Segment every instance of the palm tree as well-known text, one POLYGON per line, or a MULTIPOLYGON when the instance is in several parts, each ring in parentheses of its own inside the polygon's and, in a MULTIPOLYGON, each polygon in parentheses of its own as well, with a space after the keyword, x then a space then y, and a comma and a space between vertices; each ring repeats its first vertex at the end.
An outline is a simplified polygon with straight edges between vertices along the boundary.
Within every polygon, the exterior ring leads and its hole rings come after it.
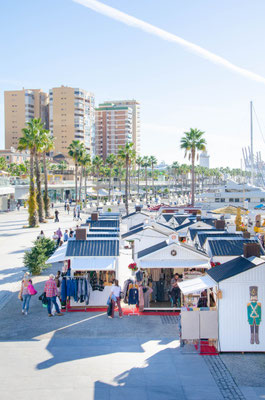
POLYGON ((149 160, 151 167, 152 184, 152 189, 153 195, 157 194, 155 193, 154 180, 154 166, 157 165, 157 160, 155 156, 151 156, 150 155, 149 160))
POLYGON ((78 191, 77 187, 78 181, 78 166, 80 154, 82 147, 81 142, 78 140, 73 140, 68 147, 68 154, 73 160, 75 164, 75 201, 77 204, 77 197, 78 191))
POLYGON ((46 137, 46 139, 44 144, 42 156, 43 161, 44 179, 44 194, 43 198, 44 200, 44 204, 45 218, 49 218, 50 216, 50 202, 48 194, 48 170, 47 166, 46 153, 50 153, 54 148, 54 137, 51 136, 47 130, 46 137))
POLYGON ((99 155, 95 156, 92 162, 92 163, 95 173, 97 180, 96 188, 97 192, 97 207, 99 204, 99 188, 98 184, 99 182, 99 178, 103 164, 103 160, 99 155))
POLYGON ((109 155, 106 159, 106 163, 109 168, 110 172, 109 170, 109 201, 111 200, 111 196, 112 182, 112 175, 113 169, 116 163, 116 156, 113 154, 109 154, 109 155))
POLYGON ((151 166, 150 160, 148 156, 144 156, 142 160, 142 167, 144 168, 145 172, 145 187, 146 203, 148 199, 148 179, 147 168, 151 166))
POLYGON ((181 138, 181 143, 180 147, 185 150, 185 158, 188 152, 189 154, 189 159, 191 159, 191 164, 192 168, 191 170, 192 174, 191 197, 191 205, 194 206, 195 192, 195 177, 194 170, 196 153, 196 151, 198 156, 198 151, 205 151, 206 149, 206 140, 201 136, 205 133, 197 129, 193 129, 191 128, 189 132, 184 132, 184 135, 186 135, 181 138))
POLYGON ((78 201, 80 202, 81 200, 82 185, 83 179, 84 170, 83 159, 84 158, 86 153, 86 149, 84 143, 81 143, 80 146, 78 161, 78 165, 81 166, 80 173, 79 191, 78 201))
POLYGON ((124 162, 119 156, 116 161, 116 164, 115 171, 118 173, 116 174, 119 180, 119 189, 121 192, 122 188, 122 183, 121 185, 123 174, 124 176, 124 172, 123 168, 124 166, 124 162))
POLYGON ((67 162, 65 160, 61 160, 59 163, 58 168, 59 172, 60 170, 63 175, 64 170, 66 170, 68 166, 67 162))
POLYGON ((0 158, 0 170, 2 171, 6 171, 7 169, 7 165, 6 160, 2 155, 0 158))
POLYGON ((38 223, 37 204, 36 199, 36 195, 34 181, 34 160, 36 149, 36 138, 39 132, 38 127, 38 120, 34 119, 27 123, 27 128, 22 128, 22 136, 19 140, 18 150, 21 151, 29 149, 30 153, 30 185, 29 190, 28 211, 29 215, 28 219, 30 227, 35 227, 38 223))
MULTIPOLYGON (((80 159, 81 169, 81 176, 84 175, 85 181, 85 205, 86 207, 87 199, 87 176, 89 169, 90 171, 91 163, 91 158, 90 154, 86 151, 85 151, 80 159)), ((80 186, 81 188, 81 183, 80 186)), ((82 178, 81 179, 82 181, 82 178)))
POLYGON ((137 182, 137 186, 138 198, 139 198, 140 182, 140 177, 142 162, 142 157, 138 156, 136 159, 136 163, 138 167, 137 172, 137 178, 138 178, 137 182))
POLYGON ((125 180, 125 204, 126 212, 127 216, 129 214, 128 199, 128 187, 129 171, 129 167, 131 159, 134 157, 135 152, 133 148, 133 143, 126 143, 126 145, 125 146, 120 148, 118 152, 118 156, 119 156, 121 160, 123 160, 125 167, 126 171, 125 180))

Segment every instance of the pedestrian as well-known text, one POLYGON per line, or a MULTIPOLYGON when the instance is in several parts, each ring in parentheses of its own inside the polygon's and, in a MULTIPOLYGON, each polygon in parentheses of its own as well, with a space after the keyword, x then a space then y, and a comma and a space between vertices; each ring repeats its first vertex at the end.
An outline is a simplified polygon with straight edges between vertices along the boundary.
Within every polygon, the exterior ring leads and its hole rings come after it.
POLYGON ((45 237, 43 230, 41 230, 41 231, 37 238, 38 240, 45 237))
POLYGON ((114 283, 111 288, 110 298, 112 306, 112 312, 111 316, 107 316, 110 318, 114 318, 115 304, 116 302, 118 307, 119 313, 119 317, 122 318, 123 316, 121 307, 120 302, 121 292, 121 288, 117 279, 116 280, 115 278, 114 283))
POLYGON ((70 206, 68 202, 67 204, 67 208, 68 216, 70 211, 70 206))
POLYGON ((73 212, 73 220, 76 220, 76 207, 74 207, 73 212))
POLYGON ((63 235, 61 229, 60 228, 60 226, 56 232, 58 237, 57 242, 58 247, 59 245, 63 235))
POLYGON ((69 201, 71 207, 72 204, 72 199, 71 197, 69 201))
POLYGON ((17 205, 17 209, 19 212, 20 208, 20 202, 18 200, 17 205))
POLYGON ((67 202, 65 201, 64 208, 65 212, 67 209, 67 202))
POLYGON ((180 281, 178 273, 177 272, 171 280, 171 288, 170 295, 172 299, 173 305, 175 305, 178 307, 180 307, 181 299, 181 294, 180 289, 178 285, 179 280, 180 281))
POLYGON ((61 271, 58 271, 55 278, 55 282, 57 287, 57 290, 59 298, 60 298, 61 290, 61 284, 62 280, 61 271))
POLYGON ((80 220, 78 219, 82 220, 82 219, 80 215, 80 206, 77 210, 77 220, 80 220))
POLYGON ((55 280, 55 276, 52 274, 49 275, 49 280, 45 282, 44 292, 46 293, 46 297, 48 301, 47 307, 48 311, 48 316, 50 317, 52 316, 51 309, 51 304, 53 303, 55 307, 56 311, 56 315, 61 316, 63 315, 60 311, 59 307, 56 300, 58 293, 58 292, 55 280))
POLYGON ((53 222, 59 222, 59 216, 58 218, 59 212, 58 210, 55 210, 55 221, 53 222))
POLYGON ((63 238, 64 243, 65 242, 67 242, 69 238, 68 231, 69 230, 65 230, 63 238))
POLYGON ((58 243, 58 237, 57 232, 54 232, 54 236, 53 234, 52 238, 57 245, 58 243))
POLYGON ((52 201, 51 206, 52 210, 54 207, 54 203, 52 201))
POLYGON ((31 297, 30 293, 29 295, 28 287, 31 282, 32 284, 32 281, 31 281, 28 273, 27 272, 24 276, 24 277, 21 284, 21 288, 19 294, 19 298, 23 301, 22 304, 22 314, 27 315, 29 310, 29 305, 31 297))
POLYGON ((69 235, 73 235, 74 233, 73 229, 71 228, 70 227, 69 234, 69 235))

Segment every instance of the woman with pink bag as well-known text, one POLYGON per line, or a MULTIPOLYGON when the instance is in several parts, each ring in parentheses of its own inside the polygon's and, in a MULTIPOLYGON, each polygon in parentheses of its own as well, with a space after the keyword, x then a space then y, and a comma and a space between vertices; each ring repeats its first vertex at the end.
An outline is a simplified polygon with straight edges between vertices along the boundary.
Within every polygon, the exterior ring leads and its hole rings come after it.
POLYGON ((19 298, 23 301, 22 306, 22 314, 27 315, 29 310, 29 305, 31 297, 31 296, 36 294, 37 292, 34 288, 32 284, 32 280, 29 278, 29 274, 27 272, 24 276, 24 277, 21 284, 21 289, 19 293, 19 298))

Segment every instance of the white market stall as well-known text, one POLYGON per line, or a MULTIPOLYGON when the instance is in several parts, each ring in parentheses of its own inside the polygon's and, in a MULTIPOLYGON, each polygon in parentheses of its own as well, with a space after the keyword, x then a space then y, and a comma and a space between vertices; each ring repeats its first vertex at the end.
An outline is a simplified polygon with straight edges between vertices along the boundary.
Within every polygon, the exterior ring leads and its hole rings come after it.
MULTIPOLYGON (((149 303, 151 308, 167 309, 168 308, 180 308, 181 304, 177 307, 173 307, 170 291, 171 291, 171 281, 174 274, 178 273, 183 280, 193 278, 202 275, 203 272, 210 267, 209 262, 209 257, 205 254, 185 244, 179 242, 177 237, 174 233, 165 241, 158 243, 135 254, 135 262, 137 263, 137 267, 144 272, 146 285, 150 282, 150 285, 155 293, 155 298, 153 292, 153 302, 149 303)), ((187 302, 197 305, 198 297, 195 292, 194 296, 183 297, 179 302, 183 304, 187 302)))
POLYGON ((193 291, 195 286, 199 290, 203 290, 206 288, 214 287, 217 297, 218 333, 218 351, 223 352, 265 352, 265 327, 262 318, 262 307, 265 303, 265 263, 263 259, 258 257, 252 257, 246 258, 241 256, 215 267, 207 271, 207 275, 198 280, 190 280, 190 287, 184 283, 180 283, 180 288, 186 295, 189 291, 193 291))
POLYGON ((113 280, 117 277, 118 271, 119 245, 119 240, 116 238, 108 238, 100 239, 92 238, 88 240, 76 240, 68 242, 65 259, 69 260, 70 274, 66 279, 71 281, 67 284, 70 288, 70 307, 87 308, 93 306, 106 306, 108 297, 109 297, 113 280))

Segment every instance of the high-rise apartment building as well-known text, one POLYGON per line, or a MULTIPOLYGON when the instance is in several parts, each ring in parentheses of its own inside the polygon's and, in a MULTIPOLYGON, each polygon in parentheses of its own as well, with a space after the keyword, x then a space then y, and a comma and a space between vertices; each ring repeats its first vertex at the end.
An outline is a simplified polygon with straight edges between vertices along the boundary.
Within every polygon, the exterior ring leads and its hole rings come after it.
POLYGON ((93 157, 95 150, 95 102, 93 94, 82 89, 63 86, 60 87, 51 89, 49 92, 49 128, 55 139, 55 147, 54 154, 62 153, 63 155, 68 156, 68 147, 72 140, 79 140, 84 143, 87 149, 93 157))
POLYGON ((105 102, 101 104, 96 109, 96 153, 105 159, 110 154, 117 154, 120 147, 125 145, 127 143, 132 142, 137 153, 140 153, 140 108, 139 103, 134 100, 125 100, 121 101, 105 102))
POLYGON ((112 101, 113 104, 117 106, 129 106, 132 110, 132 141, 134 144, 134 148, 139 155, 140 151, 140 103, 135 100, 119 100, 117 101, 112 101))
POLYGON ((26 127, 26 123, 30 121, 33 118, 40 118, 44 124, 45 128, 48 128, 48 95, 40 89, 21 89, 23 90, 11 91, 5 91, 4 95, 5 103, 5 148, 9 149, 12 147, 17 148, 22 129, 26 127))
POLYGON ((126 106, 117 106, 111 103, 104 103, 99 105, 96 109, 96 154, 106 159, 109 154, 117 154, 120 147, 128 143, 132 142, 132 111, 130 107, 126 106))

